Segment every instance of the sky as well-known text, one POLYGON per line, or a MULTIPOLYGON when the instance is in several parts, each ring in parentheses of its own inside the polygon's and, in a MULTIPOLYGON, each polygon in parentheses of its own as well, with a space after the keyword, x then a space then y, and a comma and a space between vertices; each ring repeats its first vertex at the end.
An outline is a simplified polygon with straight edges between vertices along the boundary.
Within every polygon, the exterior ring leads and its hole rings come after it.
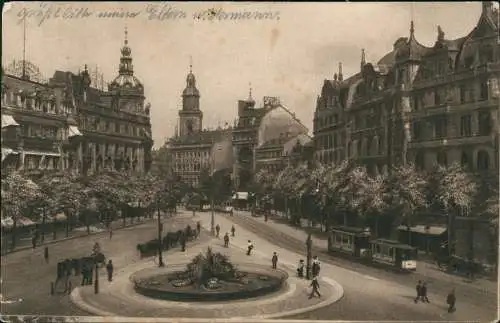
POLYGON ((361 49, 365 49, 367 62, 375 63, 391 49, 397 38, 409 36, 410 21, 413 17, 417 41, 432 47, 437 37, 437 25, 441 26, 447 39, 465 36, 477 25, 481 10, 481 2, 363 3, 298 3, 244 2, 240 3, 180 2, 122 2, 91 3, 79 2, 44 2, 40 3, 16 2, 4 7, 2 23, 2 66, 23 58, 23 17, 26 16, 26 59, 37 66, 46 78, 50 78, 55 70, 66 70, 76 72, 86 64, 93 70, 97 67, 106 82, 111 82, 118 74, 118 65, 126 26, 133 58, 134 74, 144 84, 146 101, 151 103, 151 117, 153 137, 157 148, 174 134, 182 101, 181 94, 185 86, 190 60, 201 95, 200 107, 204 114, 203 125, 209 129, 237 119, 237 100, 248 98, 249 83, 258 106, 262 105, 262 96, 275 96, 311 130, 316 98, 321 89, 324 79, 331 79, 338 70, 338 63, 342 61, 344 78, 359 72, 361 49), (224 14, 217 14, 216 19, 210 20, 205 12, 210 9, 227 13, 235 12, 270 13, 266 19, 224 19, 224 14), (129 13, 129 17, 99 17, 99 13, 110 12, 129 13), (169 9, 170 15, 159 19, 159 11, 169 9), (199 19, 193 19, 195 13, 199 19))

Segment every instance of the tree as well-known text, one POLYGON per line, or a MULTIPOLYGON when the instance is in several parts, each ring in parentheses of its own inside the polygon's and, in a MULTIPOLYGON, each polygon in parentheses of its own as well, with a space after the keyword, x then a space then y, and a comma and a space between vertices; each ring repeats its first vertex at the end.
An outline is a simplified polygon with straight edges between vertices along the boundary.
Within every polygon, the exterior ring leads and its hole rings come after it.
MULTIPOLYGON (((2 177, 1 182, 2 193, 1 196, 2 208, 6 215, 11 217, 13 221, 12 236, 12 248, 15 248, 16 240, 17 226, 21 217, 28 209, 30 205, 42 198, 42 193, 39 187, 32 181, 25 178, 17 172, 14 172, 2 177)), ((37 221, 37 218, 32 218, 32 220, 37 221)), ((33 215, 30 211, 29 215, 33 215)))
MULTIPOLYGON (((449 253, 454 254, 455 227, 454 226, 456 213, 460 214, 470 216, 470 210, 477 191, 477 185, 471 175, 467 172, 458 164, 454 164, 448 168, 439 166, 431 173, 432 178, 429 182, 433 184, 434 197, 433 202, 440 206, 448 219, 448 239, 449 253)), ((471 239, 471 246, 470 252, 473 252, 472 240, 473 234, 472 235, 474 220, 470 221, 471 239)))
MULTIPOLYGON (((387 190, 389 206, 393 216, 395 216, 398 224, 402 222, 406 222, 407 226, 411 227, 411 216, 419 209, 427 206, 425 190, 427 184, 424 177, 418 172, 416 170, 412 164, 405 165, 394 167, 387 178, 387 190)), ((408 244, 411 244, 411 231, 408 229, 408 244)))

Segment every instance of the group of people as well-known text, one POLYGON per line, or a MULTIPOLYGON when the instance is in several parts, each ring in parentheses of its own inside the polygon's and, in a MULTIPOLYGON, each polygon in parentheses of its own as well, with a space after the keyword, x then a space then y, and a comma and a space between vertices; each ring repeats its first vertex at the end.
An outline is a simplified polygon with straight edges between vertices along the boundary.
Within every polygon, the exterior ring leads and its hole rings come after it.
MULTIPOLYGON (((414 300, 415 304, 421 301, 424 303, 430 303, 430 302, 427 295, 427 283, 420 280, 419 280, 416 286, 416 292, 417 296, 414 300)), ((455 311, 456 310, 455 305, 456 302, 455 291, 453 288, 448 295, 446 300, 448 307, 448 312, 451 313, 455 311)))
MULTIPOLYGON (((223 238, 224 242, 224 247, 228 248, 230 239, 229 232, 226 232, 223 238)), ((215 228, 216 233, 216 237, 219 238, 220 236, 221 227, 218 223, 215 228)), ((235 227, 236 226, 232 225, 231 230, 231 236, 234 237, 235 235, 235 227)))

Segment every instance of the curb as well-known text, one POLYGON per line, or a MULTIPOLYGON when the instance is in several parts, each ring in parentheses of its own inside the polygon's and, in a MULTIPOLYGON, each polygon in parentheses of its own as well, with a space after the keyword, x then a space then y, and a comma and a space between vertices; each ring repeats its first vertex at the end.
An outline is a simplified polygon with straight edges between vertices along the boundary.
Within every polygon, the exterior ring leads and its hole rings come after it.
MULTIPOLYGON (((100 232, 91 232, 90 234, 82 235, 78 235, 70 237, 66 237, 61 239, 53 240, 44 243, 37 246, 37 248, 58 243, 61 242, 82 238, 99 235, 100 234, 109 234, 109 231, 102 231, 100 232)), ((128 228, 137 226, 142 225, 154 220, 155 219, 151 219, 139 223, 135 223, 126 225, 115 229, 112 231, 117 231, 128 228)), ((30 249, 34 249, 30 245, 26 246, 20 247, 2 254, 2 257, 5 256, 21 251, 22 251, 30 249)))

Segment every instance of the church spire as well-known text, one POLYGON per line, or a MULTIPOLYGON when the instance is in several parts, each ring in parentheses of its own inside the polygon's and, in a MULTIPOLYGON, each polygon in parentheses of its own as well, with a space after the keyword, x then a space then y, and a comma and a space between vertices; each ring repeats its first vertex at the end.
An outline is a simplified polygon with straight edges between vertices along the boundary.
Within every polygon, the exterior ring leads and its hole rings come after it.
POLYGON ((122 55, 120 59, 119 72, 120 75, 133 75, 133 67, 132 62, 131 49, 128 45, 128 31, 127 27, 125 27, 124 34, 124 45, 121 50, 122 55))
POLYGON ((249 95, 247 101, 250 105, 254 105, 255 103, 255 101, 252 96, 252 85, 250 81, 249 86, 249 95))
POLYGON ((361 59, 360 68, 361 66, 361 70, 362 72, 363 68, 366 64, 366 62, 365 49, 362 49, 361 59))

